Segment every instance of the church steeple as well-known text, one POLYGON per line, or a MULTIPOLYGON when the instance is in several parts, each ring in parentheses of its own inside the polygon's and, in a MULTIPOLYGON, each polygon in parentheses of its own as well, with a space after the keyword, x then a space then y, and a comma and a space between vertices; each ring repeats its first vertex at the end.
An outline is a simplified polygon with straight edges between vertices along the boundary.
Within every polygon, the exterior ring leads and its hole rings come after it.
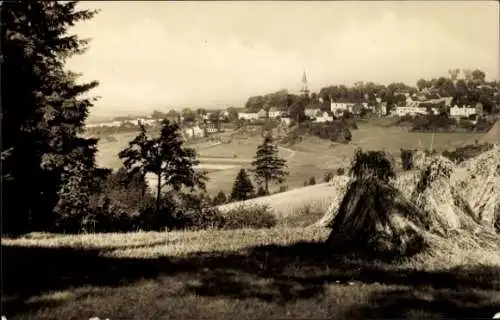
POLYGON ((308 82, 306 73, 305 68, 303 72, 302 83, 302 87, 300 91, 303 95, 307 96, 309 95, 308 82))

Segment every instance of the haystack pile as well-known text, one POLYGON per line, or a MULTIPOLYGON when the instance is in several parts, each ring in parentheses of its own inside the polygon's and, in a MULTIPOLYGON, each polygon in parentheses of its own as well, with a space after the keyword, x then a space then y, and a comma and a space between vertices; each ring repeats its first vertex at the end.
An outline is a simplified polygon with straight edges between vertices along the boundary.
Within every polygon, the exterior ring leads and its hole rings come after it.
POLYGON ((358 151, 355 156, 350 172, 353 179, 348 185, 346 192, 336 212, 330 225, 332 230, 326 244, 337 249, 360 249, 381 256, 406 255, 418 252, 423 246, 423 238, 420 230, 430 223, 426 213, 406 199, 404 195, 390 183, 395 177, 394 168, 384 152, 369 151, 365 153, 358 151))
POLYGON ((455 169, 455 165, 449 160, 441 156, 437 156, 432 159, 428 165, 421 171, 419 180, 410 200, 420 208, 429 214, 432 222, 425 228, 439 235, 446 235, 450 231, 460 229, 474 229, 477 223, 474 218, 474 213, 466 200, 451 182, 451 176, 455 169))
POLYGON ((495 145, 492 149, 462 163, 453 174, 451 178, 452 182, 460 192, 463 197, 470 205, 475 215, 475 218, 480 221, 482 225, 491 230, 494 228, 495 218, 497 209, 500 204, 500 148, 495 145))
POLYGON ((341 175, 339 176, 335 176, 330 180, 328 184, 332 191, 333 197, 332 201, 330 205, 326 211, 323 217, 310 227, 330 227, 334 217, 338 210, 340 204, 347 190, 349 184, 352 180, 352 178, 346 175, 341 175))
POLYGON ((325 216, 314 226, 329 226, 332 230, 326 244, 333 247, 354 249, 354 247, 380 255, 407 255, 418 252, 434 237, 445 239, 454 234, 462 234, 478 245, 488 243, 499 238, 492 233, 500 205, 500 149, 496 147, 462 164, 458 167, 448 159, 440 156, 427 157, 420 163, 421 169, 412 173, 406 173, 396 179, 390 160, 381 152, 357 152, 350 169, 350 178, 337 182, 340 191, 337 195, 340 201, 333 202, 325 216))

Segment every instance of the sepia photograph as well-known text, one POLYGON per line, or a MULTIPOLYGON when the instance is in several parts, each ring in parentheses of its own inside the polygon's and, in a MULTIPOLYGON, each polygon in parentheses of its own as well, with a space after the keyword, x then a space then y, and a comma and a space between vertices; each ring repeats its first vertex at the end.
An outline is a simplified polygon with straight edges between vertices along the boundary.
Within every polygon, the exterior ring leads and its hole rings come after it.
POLYGON ((500 3, 496 1, 31 1, 0 1, 1 123, 1 320, 24 319, 449 319, 500 319, 500 3))

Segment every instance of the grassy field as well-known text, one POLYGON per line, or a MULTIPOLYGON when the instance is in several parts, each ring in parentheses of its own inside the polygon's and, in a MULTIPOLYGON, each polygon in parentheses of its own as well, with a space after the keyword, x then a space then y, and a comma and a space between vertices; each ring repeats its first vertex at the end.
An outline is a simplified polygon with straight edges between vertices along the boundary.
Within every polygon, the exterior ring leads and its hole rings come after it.
MULTIPOLYGON (((317 183, 322 182, 325 174, 334 171, 340 167, 347 168, 354 151, 358 147, 368 150, 385 150, 392 154, 398 161, 401 148, 430 148, 432 142, 433 149, 439 152, 465 144, 471 143, 480 138, 485 134, 459 133, 446 133, 433 135, 428 133, 414 133, 406 131, 402 127, 386 126, 369 123, 359 123, 359 130, 352 130, 353 138, 350 144, 338 144, 312 137, 307 138, 302 142, 287 148, 280 148, 280 153, 288 162, 288 170, 290 174, 284 185, 291 189, 302 187, 305 180, 315 176, 317 183)), ((242 139, 233 138, 231 142, 217 145, 209 141, 191 145, 198 151, 201 163, 201 168, 208 170, 210 180, 207 186, 209 193, 213 195, 221 190, 227 193, 231 191, 234 180, 240 168, 249 169, 257 147, 262 142, 259 136, 242 139)), ((105 167, 118 168, 122 165, 117 155, 135 135, 135 133, 122 133, 114 136, 116 140, 110 141, 103 139, 99 142, 97 158, 98 164, 105 167)), ((271 193, 279 190, 280 185, 271 185, 271 193)), ((149 178, 154 189, 154 179, 149 178)))
POLYGON ((460 238, 438 243, 433 253, 423 253, 413 258, 392 264, 337 255, 322 245, 328 234, 327 229, 311 228, 274 228, 262 230, 213 231, 82 235, 72 236, 40 234, 18 239, 2 239, 3 268, 2 295, 2 314, 9 319, 88 319, 92 317, 115 319, 290 319, 332 318, 337 319, 388 318, 427 319, 490 318, 500 310, 500 252, 469 248, 460 243, 460 238))

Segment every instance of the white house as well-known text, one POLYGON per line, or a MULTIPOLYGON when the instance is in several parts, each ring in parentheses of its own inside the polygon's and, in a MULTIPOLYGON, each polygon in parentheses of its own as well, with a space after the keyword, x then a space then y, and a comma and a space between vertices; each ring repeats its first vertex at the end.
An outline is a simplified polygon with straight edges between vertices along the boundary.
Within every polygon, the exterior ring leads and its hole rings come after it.
POLYGON ((274 108, 271 108, 269 111, 269 118, 273 118, 274 119, 281 116, 283 112, 274 108))
POLYGON ((111 121, 113 122, 97 123, 87 124, 86 127, 89 128, 95 128, 112 127, 120 127, 123 123, 120 121, 111 121))
POLYGON ((420 114, 423 115, 429 114, 426 108, 424 108, 416 106, 405 106, 403 107, 399 106, 394 109, 392 113, 397 116, 414 115, 420 114))
POLYGON ((217 127, 216 123, 207 123, 206 128, 206 132, 209 133, 215 133, 219 132, 219 128, 217 127))
POLYGON ((323 123, 329 121, 333 121, 333 117, 328 114, 328 112, 323 112, 323 113, 316 117, 314 121, 314 122, 323 123))
POLYGON ((330 104, 330 109, 333 114, 337 114, 347 110, 348 111, 352 112, 352 109, 355 104, 354 102, 336 102, 332 101, 330 104))
POLYGON ((450 116, 453 117, 469 117, 469 116, 477 114, 477 110, 476 107, 468 107, 470 106, 459 107, 456 105, 454 105, 454 106, 450 108, 450 116))
POLYGON ((307 117, 311 118, 315 118, 321 114, 319 108, 305 108, 304 112, 307 117))
POLYGON ((258 114, 258 118, 263 119, 263 118, 267 118, 267 111, 263 109, 262 109, 256 114, 258 114))
POLYGON ((189 138, 201 138, 205 136, 205 133, 203 129, 202 129, 197 125, 189 128, 185 128, 184 131, 186 137, 189 138))
POLYGON ((287 126, 289 126, 291 122, 291 119, 288 117, 282 117, 281 120, 281 124, 287 126))
POLYGON ((250 120, 257 120, 259 118, 259 114, 257 113, 238 113, 238 117, 239 119, 250 120))

